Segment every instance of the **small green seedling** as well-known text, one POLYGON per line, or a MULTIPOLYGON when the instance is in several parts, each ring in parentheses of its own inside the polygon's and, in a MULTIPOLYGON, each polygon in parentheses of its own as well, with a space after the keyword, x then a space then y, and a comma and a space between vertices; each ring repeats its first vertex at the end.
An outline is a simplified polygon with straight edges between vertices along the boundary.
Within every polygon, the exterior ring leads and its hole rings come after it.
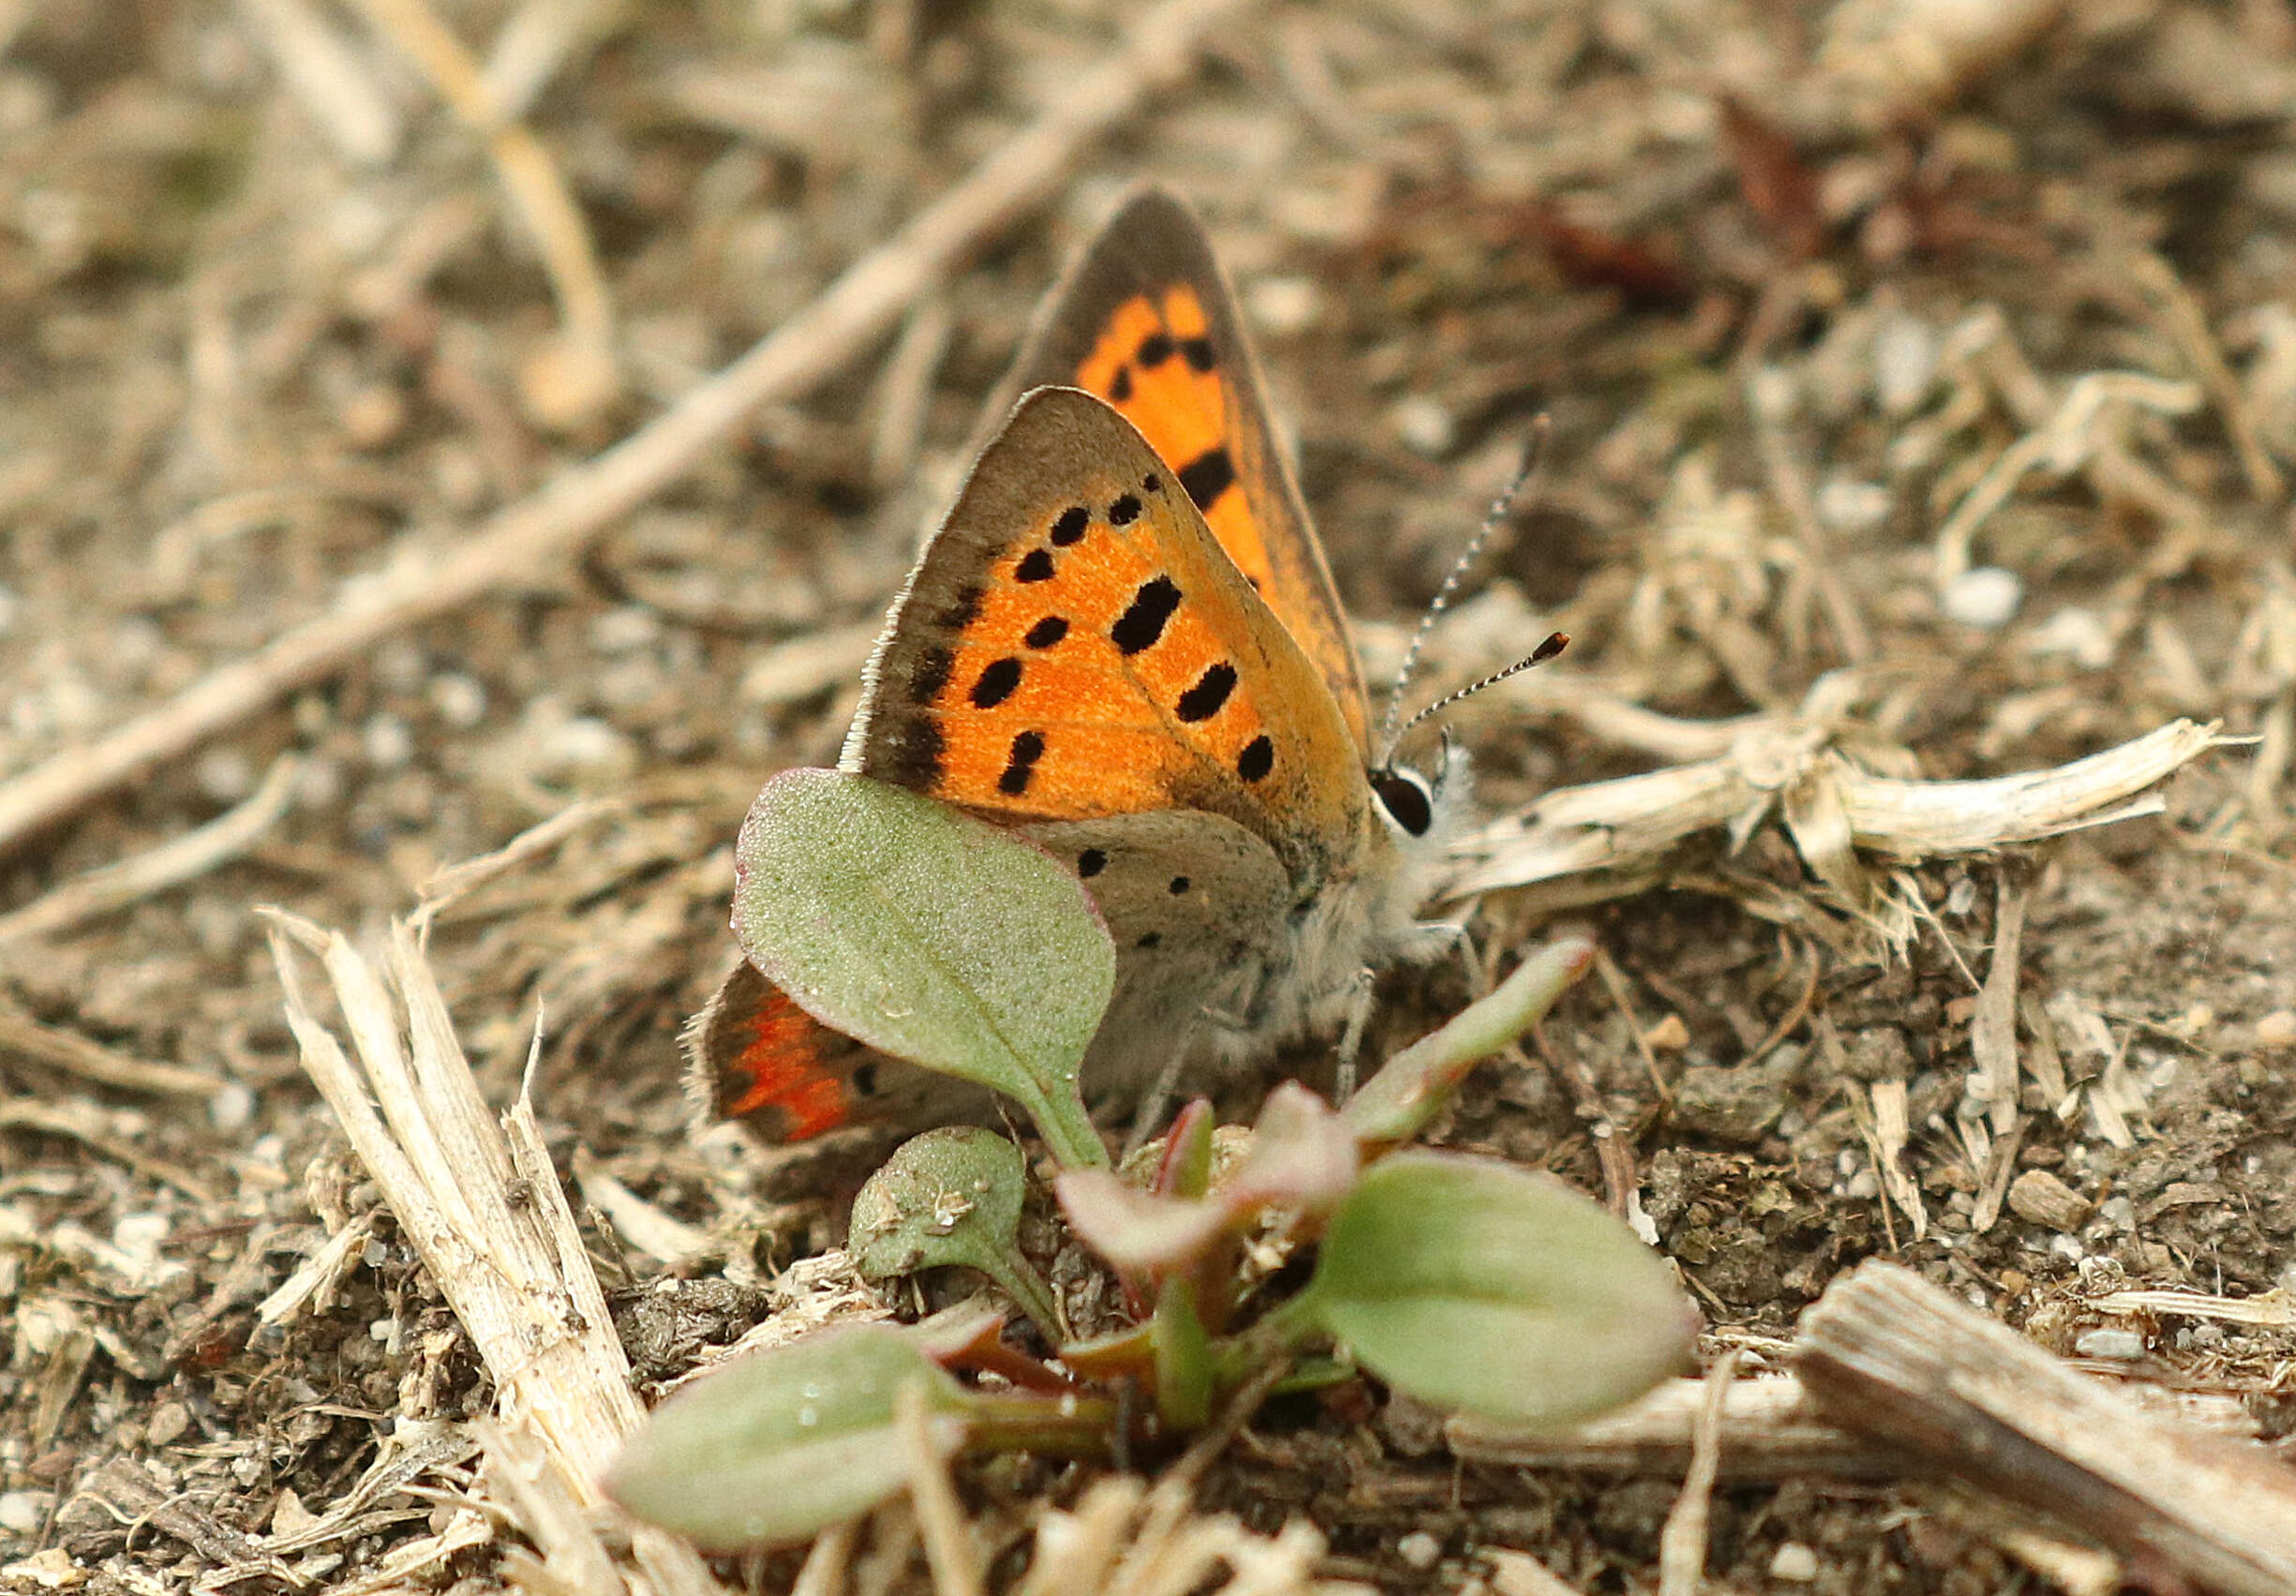
POLYGON ((1543 950, 1450 1022, 1395 1057, 1340 1111, 1294 1083, 1272 1093, 1241 1156, 1228 1156, 1206 1103, 1184 1109, 1159 1153, 1126 1178, 1111 1171, 1077 1091, 1079 1066, 1112 988, 1112 949, 1088 898, 1066 869, 1022 840, 905 792, 834 772, 798 771, 768 785, 742 833, 737 925, 749 956, 816 1018, 897 1056, 1006 1092, 1032 1119, 1059 1170, 1052 1186, 1071 1235, 1106 1262, 1130 1312, 1088 1339, 1072 1339, 1016 1236, 1027 1179, 1019 1149, 988 1130, 935 1130, 901 1148, 856 1201, 851 1250, 872 1278, 964 1263, 1003 1285, 1055 1357, 1047 1362, 1004 1340, 1002 1311, 958 1310, 906 1332, 885 1326, 810 1336, 744 1360, 663 1406, 616 1465, 608 1488, 635 1513, 717 1548, 798 1541, 897 1492, 907 1476, 891 1425, 902 1389, 917 1382, 937 1449, 1110 1457, 1200 1430, 1244 1392, 1328 1384, 1358 1366, 1420 1399, 1493 1418, 1558 1425, 1620 1405, 1688 1364, 1696 1320, 1665 1263, 1602 1208, 1555 1180, 1493 1159, 1395 1149, 1424 1130, 1475 1064, 1533 1025, 1593 958, 1591 944, 1572 938, 1543 950), (1316 1263, 1305 1288, 1274 1301, 1275 1264, 1311 1246, 1316 1263), (1102 1395, 1129 1382, 1144 1401, 1102 1395))
POLYGON ((902 1144, 862 1187, 852 1207, 847 1248, 863 1277, 881 1282, 933 1267, 959 1265, 973 1268, 997 1283, 1049 1338, 1059 1335, 1059 1320, 1050 1291, 1017 1243, 1017 1230, 1027 1192, 1023 1156, 1011 1141, 977 1126, 948 1126, 927 1132, 902 1144))

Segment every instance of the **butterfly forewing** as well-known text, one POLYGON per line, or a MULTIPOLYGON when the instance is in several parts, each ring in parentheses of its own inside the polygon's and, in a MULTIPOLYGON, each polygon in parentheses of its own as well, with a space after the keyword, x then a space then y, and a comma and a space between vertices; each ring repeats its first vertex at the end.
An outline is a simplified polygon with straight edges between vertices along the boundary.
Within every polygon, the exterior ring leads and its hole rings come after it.
POLYGON ((1127 421, 1104 403, 1076 389, 1046 388, 1026 395, 987 449, 890 616, 844 755, 845 768, 1013 821, 1073 819, 1164 809, 1195 809, 1225 816, 1262 838, 1298 876, 1312 876, 1325 839, 1351 837, 1362 804, 1360 768, 1349 729, 1316 669, 1223 551, 1171 470, 1127 421))
POLYGON ((1359 749, 1365 745, 1364 690, 1335 588, 1268 419, 1253 355, 1234 307, 1234 299, 1197 218, 1179 200, 1159 190, 1143 190, 1119 209, 1054 294, 1015 367, 1009 395, 1044 385, 1073 385, 1107 401, 1137 427, 1200 508, 1215 539, 1314 663, 1359 749))

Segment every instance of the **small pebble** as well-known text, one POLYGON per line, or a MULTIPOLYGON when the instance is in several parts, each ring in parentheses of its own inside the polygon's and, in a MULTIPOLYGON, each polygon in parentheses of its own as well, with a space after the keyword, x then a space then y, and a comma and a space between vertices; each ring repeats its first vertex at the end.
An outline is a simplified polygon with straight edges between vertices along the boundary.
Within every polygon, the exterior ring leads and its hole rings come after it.
POLYGON ((1924 401, 1936 376, 1942 341, 1935 329, 1913 315, 1901 313, 1885 317, 1875 333, 1873 352, 1876 395, 1885 412, 1897 416, 1910 415, 1924 401))
POLYGON ((338 760, 316 755, 306 760, 298 771, 295 780, 295 795, 297 807, 306 811, 330 809, 342 800, 346 786, 345 774, 338 760))
POLYGON ((22 1490, 0 1493, 0 1529, 22 1534, 29 1534, 39 1529, 46 1519, 51 1494, 44 1491, 22 1490))
POLYGON ((635 605, 624 605, 604 612, 592 621, 589 630, 589 641, 594 651, 604 654, 620 654, 649 646, 659 639, 663 629, 662 619, 654 610, 635 605))
POLYGON ((2117 644, 2114 633, 2096 612, 2080 605, 2065 605, 2029 630, 2024 645, 2035 657, 2064 656, 2086 669, 2103 669, 2111 663, 2117 644))
POLYGON ((1456 443, 1456 425, 1450 412, 1434 400, 1422 396, 1409 396, 1396 402, 1389 410, 1389 421, 1404 444, 1424 456, 1438 457, 1448 455, 1456 443))
POLYGON ((468 729, 478 724, 485 715, 487 701, 485 689, 478 679, 466 674, 451 672, 434 678, 430 687, 430 697, 434 708, 448 724, 458 729, 468 729))
POLYGON ((364 749, 368 761, 378 768, 392 769, 405 766, 412 756, 414 749, 413 737, 406 723, 395 716, 378 713, 369 719, 364 732, 364 749))
POLYGON ((152 1413, 147 1427, 147 1438, 150 1443, 157 1446, 168 1445, 182 1438, 192 1426, 192 1416, 186 1405, 180 1401, 171 1400, 160 1403, 152 1413))
POLYGON ((1313 326, 1322 317, 1322 291, 1312 279, 1296 276, 1278 276, 1260 279, 1251 284, 1245 297, 1252 321, 1274 337, 1296 335, 1313 326))
POLYGON ((218 1087, 208 1102, 208 1114, 212 1126, 222 1131, 237 1131, 246 1128, 252 1121, 257 1098, 251 1088, 242 1082, 227 1081, 218 1087))
POLYGON ((2017 615, 2023 600, 2023 581, 2014 573, 1999 567, 1980 566, 1965 572, 1949 583, 1942 599, 1942 609, 1947 618, 1959 623, 1989 631, 2000 629, 2017 615))
POLYGON ((1406 1534, 1396 1543, 1396 1553, 1400 1559, 1412 1569, 1423 1572, 1432 1568, 1441 1557, 1441 1543, 1432 1534, 1423 1530, 1406 1534))
POLYGON ((1888 490, 1881 485, 1836 476, 1820 485, 1813 497, 1813 509, 1821 524, 1831 531, 1849 536, 1875 531, 1888 517, 1892 500, 1888 490))
POLYGON ((545 771, 561 772, 577 769, 606 769, 634 765, 635 757, 627 738, 609 723, 594 717, 576 716, 549 728, 542 738, 539 752, 545 771))
POLYGON ((138 677, 148 670, 166 648, 165 635, 157 624, 146 617, 135 616, 122 620, 111 630, 104 664, 114 679, 138 677))
POLYGON ((1811 1547, 1797 1542, 1788 1541, 1781 1544, 1773 1556, 1768 1572, 1772 1578, 1786 1583, 1805 1584, 1814 1581, 1819 1571, 1817 1555, 1811 1547))
POLYGON ((1654 1052, 1676 1052, 1687 1048, 1691 1039, 1685 1022, 1677 1013, 1668 1013, 1647 1029, 1643 1037, 1643 1043, 1654 1052))
POLYGON ((396 389, 381 382, 362 387, 341 402, 337 420, 348 444, 355 450, 369 451, 381 448, 395 440, 409 419, 406 402, 396 389))
POLYGON ((2257 1044, 2262 1048, 2276 1051, 2296 1050, 2296 1010, 2283 1008, 2270 1012, 2258 1021, 2255 1033, 2257 1044))
POLYGON ((2075 1341, 2075 1350, 2080 1356, 2107 1361, 2131 1362, 2142 1360, 2147 1350, 2143 1337, 2136 1332, 2119 1328, 2099 1327, 2082 1333, 2075 1341))
POLYGON ((2031 1168, 2017 1177, 2007 1191, 2007 1204, 2020 1218, 2060 1232, 2075 1231, 2095 1210, 2093 1203, 2050 1171, 2031 1168))
POLYGON ((253 793, 256 778, 253 764, 244 752, 235 748, 215 747, 206 751, 195 761, 192 770, 193 780, 203 796, 218 803, 237 803, 253 793))

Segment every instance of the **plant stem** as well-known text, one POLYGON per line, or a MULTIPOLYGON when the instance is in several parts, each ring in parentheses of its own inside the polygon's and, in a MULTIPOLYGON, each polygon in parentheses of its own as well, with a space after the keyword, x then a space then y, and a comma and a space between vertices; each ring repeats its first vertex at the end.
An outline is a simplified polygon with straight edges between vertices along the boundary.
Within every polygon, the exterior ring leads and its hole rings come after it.
POLYGON ((1062 1170, 1106 1169, 1111 1165, 1108 1151, 1093 1125, 1073 1081, 1065 1094, 1034 1093, 1021 1100, 1041 1138, 1062 1170))
POLYGON ((1052 1345, 1058 1345, 1065 1336, 1065 1328, 1056 1303, 1045 1282, 1025 1258, 1016 1248, 986 1255, 975 1262, 977 1267, 1006 1291, 1052 1345))
POLYGON ((1589 967, 1595 953, 1591 941, 1570 936, 1539 949, 1489 994, 1468 1007, 1444 1025, 1393 1057, 1346 1105, 1341 1115, 1366 1152, 1385 1149, 1417 1135, 1436 1116, 1477 1062, 1505 1047, 1545 1015, 1565 990, 1589 967))
POLYGON ((1029 1451, 1062 1456, 1098 1458, 1108 1456, 1117 1415, 1117 1406, 1109 1398, 970 1393, 963 1401, 963 1413, 971 1426, 966 1448, 976 1452, 1029 1451))

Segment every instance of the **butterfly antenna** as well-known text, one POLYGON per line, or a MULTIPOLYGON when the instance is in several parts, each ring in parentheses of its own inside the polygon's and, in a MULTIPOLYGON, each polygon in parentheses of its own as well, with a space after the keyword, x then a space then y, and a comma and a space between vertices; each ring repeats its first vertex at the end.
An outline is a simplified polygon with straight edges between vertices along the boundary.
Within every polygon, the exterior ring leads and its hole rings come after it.
MULTIPOLYGON (((1448 610, 1494 532, 1500 526, 1540 463, 1552 423, 1544 412, 1534 418, 1516 471, 1489 506, 1482 523, 1451 567, 1412 635, 1391 687, 1381 727, 1379 767, 1389 764, 1405 733, 1441 705, 1430 707, 1407 723, 1401 722, 1403 695, 1416 672, 1424 643, 1439 617, 1448 610)), ((1552 653, 1538 654, 1441 701, 1445 705, 1528 666, 1552 653)))
POLYGON ((1568 635, 1558 632, 1550 634, 1530 654, 1503 668, 1447 694, 1417 712, 1394 734, 1394 741, 1389 744, 1387 758, 1392 759, 1394 749, 1409 732, 1431 717, 1464 699, 1555 658, 1563 651, 1571 640, 1568 635))

